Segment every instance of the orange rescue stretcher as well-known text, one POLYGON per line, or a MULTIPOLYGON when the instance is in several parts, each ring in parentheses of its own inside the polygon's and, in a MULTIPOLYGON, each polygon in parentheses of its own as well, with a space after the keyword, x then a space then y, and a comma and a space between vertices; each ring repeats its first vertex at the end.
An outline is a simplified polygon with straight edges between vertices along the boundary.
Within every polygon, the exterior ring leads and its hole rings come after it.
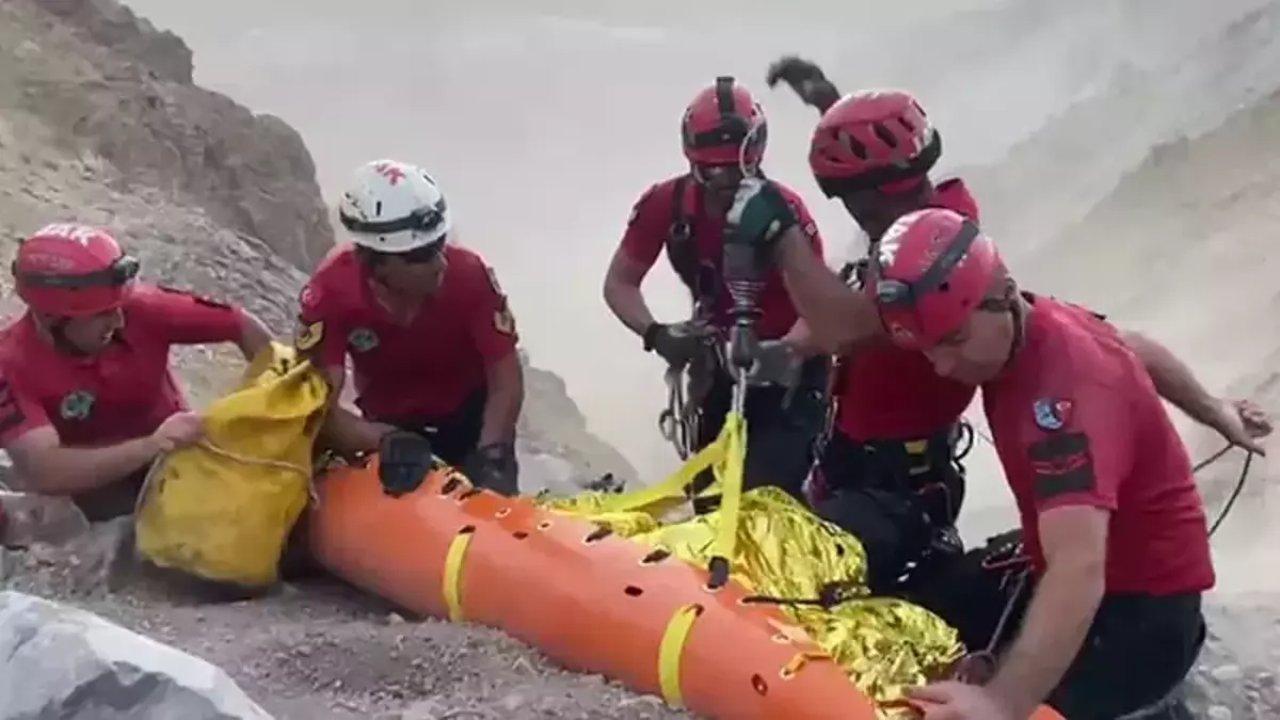
MULTIPOLYGON (((401 493, 386 493, 379 476, 379 458, 375 453, 359 465, 336 466, 321 473, 307 535, 317 561, 338 577, 416 614, 495 627, 533 646, 568 670, 601 674, 638 692, 659 695, 670 705, 707 718, 800 720, 804 719, 875 720, 916 715, 916 709, 866 693, 850 676, 879 672, 865 660, 838 661, 783 606, 745 602, 753 594, 736 573, 716 588, 708 569, 669 550, 636 539, 642 532, 529 497, 509 498, 475 488, 456 470, 437 464, 415 488, 401 493)), ((725 492, 723 504, 732 515, 751 501, 753 491, 738 499, 725 492)), ((711 448, 692 459, 684 475, 706 466, 711 448)), ((1055 711, 1043 707, 1028 720, 1063 720, 1055 711)), ((661 488, 640 491, 649 501, 662 495, 661 488)))

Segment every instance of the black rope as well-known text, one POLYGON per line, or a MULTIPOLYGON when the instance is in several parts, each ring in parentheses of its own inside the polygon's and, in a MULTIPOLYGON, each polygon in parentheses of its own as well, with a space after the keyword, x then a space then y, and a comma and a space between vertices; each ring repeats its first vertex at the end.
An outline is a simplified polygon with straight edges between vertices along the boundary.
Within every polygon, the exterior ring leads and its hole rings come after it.
POLYGON ((757 595, 744 597, 741 602, 745 604, 767 604, 801 606, 816 606, 826 610, 864 595, 860 592, 858 582, 853 580, 827 582, 820 587, 816 598, 791 598, 757 595))
MULTIPOLYGON (((1241 472, 1229 497, 1209 529, 1209 537, 1213 536, 1226 518, 1244 489, 1251 467, 1252 460, 1255 455, 1254 451, 1246 449, 1246 456, 1241 472)), ((1193 473, 1197 473, 1222 457, 1235 445, 1230 443, 1209 457, 1194 466, 1193 473)))

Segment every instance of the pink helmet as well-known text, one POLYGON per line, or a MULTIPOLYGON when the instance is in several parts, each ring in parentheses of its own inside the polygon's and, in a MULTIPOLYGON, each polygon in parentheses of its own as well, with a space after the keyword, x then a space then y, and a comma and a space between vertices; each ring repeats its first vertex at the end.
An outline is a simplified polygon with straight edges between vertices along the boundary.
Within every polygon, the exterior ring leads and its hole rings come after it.
POLYGON ((929 208, 903 215, 886 232, 872 255, 867 291, 876 301, 882 321, 895 343, 911 349, 923 350, 933 347, 948 335, 960 329, 974 312, 981 308, 994 284, 1003 275, 1004 265, 994 244, 976 225, 954 211, 938 208, 929 208))
POLYGON ((810 152, 811 170, 825 194, 834 197, 864 189, 889 186, 922 179, 939 159, 941 151, 940 136, 929 120, 920 103, 911 95, 902 91, 862 91, 846 95, 824 113, 812 136, 810 152))
POLYGON ((681 126, 685 156, 691 163, 709 165, 737 164, 740 160, 750 165, 758 165, 762 160, 767 141, 767 122, 762 108, 745 86, 736 84, 734 78, 722 75, 712 84, 702 89, 688 105, 683 116, 681 126))
POLYGON ((64 317, 82 317, 117 309, 122 305, 139 270, 139 263, 135 258, 125 255, 115 239, 106 230, 77 224, 51 224, 39 230, 22 242, 12 266, 18 296, 32 309, 39 313, 64 317))

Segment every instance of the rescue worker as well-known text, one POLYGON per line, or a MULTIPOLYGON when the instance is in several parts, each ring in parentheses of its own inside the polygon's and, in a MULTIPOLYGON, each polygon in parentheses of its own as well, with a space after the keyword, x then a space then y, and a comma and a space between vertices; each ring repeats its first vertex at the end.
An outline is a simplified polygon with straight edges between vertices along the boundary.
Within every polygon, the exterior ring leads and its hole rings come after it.
MULTIPOLYGON (((992 680, 983 690, 948 682, 918 692, 918 698, 942 704, 928 710, 930 718, 1023 718, 1046 697, 1073 718, 1111 718, 1161 700, 1183 678, 1204 636, 1198 594, 1213 584, 1204 515, 1185 453, 1160 404, 1152 369, 1114 328, 1091 312, 1047 298, 1018 295, 988 241, 968 219, 947 209, 928 209, 909 214, 888 231, 875 252, 870 285, 865 292, 853 292, 809 250, 785 199, 764 181, 746 181, 728 216, 736 242, 753 239, 782 269, 803 316, 838 345, 861 344, 887 333, 901 347, 927 352, 934 367, 959 382, 983 385, 989 421, 1001 433, 996 445, 1021 510, 1027 552, 1040 579, 1024 627, 992 680), (1051 377, 1036 372, 1042 362, 1056 369, 1051 377)), ((1218 401, 1191 382, 1178 389, 1199 388, 1202 397, 1181 396, 1184 408, 1237 444, 1261 451, 1256 436, 1270 432, 1269 420, 1256 418, 1247 405, 1218 401)))
POLYGON ((69 496, 92 522, 132 513, 151 463, 162 453, 197 442, 202 434, 200 415, 192 412, 167 363, 171 346, 228 342, 238 346, 247 361, 270 343, 270 334, 260 321, 245 310, 187 292, 138 283, 139 260, 124 254, 116 239, 105 229, 70 223, 47 225, 22 241, 12 267, 17 295, 27 305, 24 313, 0 332, 0 444, 12 458, 19 489, 50 495, 69 496))
MULTIPOLYGON (((970 445, 973 431, 961 419, 975 394, 974 387, 936 376, 924 355, 884 343, 843 353, 836 361, 831 389, 833 412, 810 483, 817 513, 856 534, 868 554, 868 584, 877 595, 906 590, 906 570, 958 556, 964 549, 955 525, 964 499, 965 480, 959 445, 967 431, 970 445)), ((806 102, 825 112, 813 136, 811 167, 826 197, 839 197, 874 249, 887 225, 905 212, 925 207, 948 207, 977 222, 979 208, 961 178, 934 183, 928 174, 941 155, 941 138, 918 101, 908 93, 894 90, 856 93, 841 100, 834 86, 813 63, 790 57, 771 66, 768 81, 786 80, 806 102)), ((866 258, 844 266, 842 276, 855 287, 860 286, 866 258)))
MULTIPOLYGON (((975 386, 937 375, 925 355, 889 344, 863 342, 845 334, 827 344, 847 351, 837 361, 833 386, 835 413, 813 480, 829 496, 816 504, 819 514, 859 536, 867 552, 870 588, 876 593, 909 593, 929 605, 935 579, 963 548, 954 526, 963 502, 965 477, 956 440, 973 431, 961 417, 975 395, 975 386), (916 564, 915 572, 903 579, 908 564, 916 564)), ((842 269, 842 279, 860 289, 866 265, 885 230, 902 214, 931 207, 949 209, 978 224, 978 206, 961 178, 933 182, 928 174, 941 155, 941 137, 917 99, 900 90, 860 91, 842 98, 816 64, 791 56, 772 64, 768 78, 771 85, 785 80, 805 102, 824 112, 812 138, 810 165, 823 193, 842 202, 869 239, 868 255, 842 269)), ((1210 396, 1187 367, 1158 342, 1134 331, 1121 331, 1126 342, 1144 362, 1162 396, 1201 423, 1214 428, 1233 441, 1256 449, 1256 443, 1238 431, 1239 413, 1255 416, 1261 411, 1251 403, 1235 404, 1210 396)), ((838 332, 857 331, 857 325, 840 320, 838 332)), ((802 293, 813 287, 812 278, 795 283, 802 293)), ((815 267, 820 277, 830 283, 830 275, 815 267)))
POLYGON ((331 250, 300 293, 300 324, 294 344, 325 368, 337 396, 345 384, 347 355, 351 356, 358 416, 335 405, 323 433, 326 443, 345 454, 375 451, 391 430, 415 431, 429 438, 434 455, 463 471, 474 484, 509 495, 518 494, 518 467, 514 444, 524 391, 515 320, 492 268, 475 252, 450 242, 453 218, 437 182, 423 168, 393 160, 377 160, 361 166, 339 202, 339 218, 353 240, 331 250))
MULTIPOLYGON (((761 165, 767 143, 767 123, 763 110, 747 88, 730 77, 720 77, 697 93, 684 111, 680 129, 689 171, 649 186, 634 205, 623 237, 613 256, 603 284, 603 298, 619 320, 642 340, 644 349, 658 354, 674 369, 690 368, 689 403, 699 410, 691 450, 698 450, 716 439, 731 404, 733 383, 722 350, 734 318, 723 271, 725 216, 744 175, 762 175, 761 165), (664 249, 674 271, 692 295, 694 310, 690 321, 668 323, 655 321, 641 292, 641 283, 664 249)), ((756 334, 760 341, 745 407, 749 438, 744 488, 775 484, 799 499, 810 462, 812 442, 822 422, 821 388, 825 382, 825 360, 821 357, 804 358, 805 349, 781 340, 796 331, 797 316, 779 274, 771 269, 760 288, 756 334)), ((778 188, 799 218, 809 247, 820 257, 823 243, 806 207, 795 192, 779 183, 778 188)))
POLYGON ((1025 549, 1032 561, 1034 589, 1021 627, 992 676, 981 685, 942 681, 913 691, 912 698, 927 701, 925 720, 1025 719, 1044 700, 1071 720, 1109 719, 1150 708, 1144 717, 1189 717, 1178 702, 1165 702, 1192 667, 1206 634, 1200 595, 1214 585, 1206 516, 1185 449, 1144 366, 1114 327, 1079 307, 1018 290, 992 241, 967 219, 949 210, 929 209, 904 215, 886 232, 872 260, 867 289, 894 344, 925 354, 939 374, 983 389, 983 406, 1005 474, 1018 506, 1025 549))

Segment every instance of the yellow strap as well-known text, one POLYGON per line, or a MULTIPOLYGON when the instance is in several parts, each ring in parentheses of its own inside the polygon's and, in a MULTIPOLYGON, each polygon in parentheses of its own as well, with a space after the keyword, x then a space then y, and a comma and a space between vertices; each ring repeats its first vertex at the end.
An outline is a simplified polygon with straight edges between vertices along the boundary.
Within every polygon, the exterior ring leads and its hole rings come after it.
POLYGON ((459 622, 463 620, 463 612, 460 596, 460 585, 463 562, 474 531, 458 532, 448 548, 444 567, 442 587, 444 598, 449 614, 449 619, 453 622, 459 622))
POLYGON ((683 650, 694 622, 704 609, 695 603, 680 607, 673 615, 666 626, 660 645, 658 664, 660 688, 664 700, 673 708, 683 708, 683 701, 680 683, 680 663, 683 650))
POLYGON ((726 449, 721 464, 717 469, 723 486, 720 505, 720 519, 712 555, 723 558, 732 565, 736 543, 736 536, 740 512, 746 449, 746 420, 742 415, 731 411, 727 414, 721 436, 716 442, 723 440, 726 449))
POLYGON ((721 436, 688 459, 683 466, 662 482, 633 491, 603 498, 598 512, 621 512, 642 510, 665 500, 685 499, 684 489, 701 471, 722 461, 726 448, 724 440, 726 434, 722 431, 721 436))

